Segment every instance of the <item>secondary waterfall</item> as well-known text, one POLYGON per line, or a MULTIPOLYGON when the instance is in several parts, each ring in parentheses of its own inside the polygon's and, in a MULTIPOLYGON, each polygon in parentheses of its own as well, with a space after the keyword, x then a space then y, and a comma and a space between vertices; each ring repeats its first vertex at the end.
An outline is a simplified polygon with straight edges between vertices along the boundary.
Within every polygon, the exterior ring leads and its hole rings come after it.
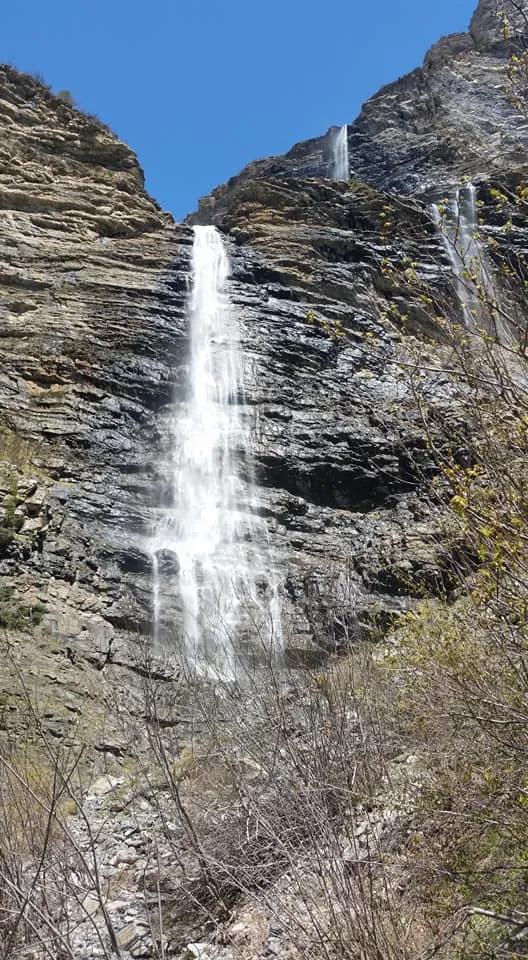
POLYGON ((334 157, 333 172, 333 179, 338 180, 349 180, 349 166, 348 143, 348 127, 345 125, 340 128, 335 136, 333 144, 334 157))
POLYGON ((190 344, 188 398, 183 409, 175 407, 171 427, 174 453, 172 503, 162 512, 153 545, 154 603, 155 631, 159 638, 162 604, 159 556, 175 556, 182 613, 183 645, 187 661, 199 674, 222 680, 236 679, 251 657, 278 659, 282 646, 276 578, 270 568, 266 524, 259 516, 252 474, 250 421, 244 406, 244 369, 237 322, 227 294, 229 263, 222 238, 214 227, 195 227, 192 260, 192 291, 188 309, 190 344))
POLYGON ((455 195, 447 203, 441 212, 438 204, 432 204, 433 218, 438 227, 455 276, 457 292, 468 328, 474 326, 478 321, 483 297, 493 298, 492 286, 486 265, 484 253, 477 237, 478 225, 476 194, 476 188, 471 182, 456 190, 455 195))

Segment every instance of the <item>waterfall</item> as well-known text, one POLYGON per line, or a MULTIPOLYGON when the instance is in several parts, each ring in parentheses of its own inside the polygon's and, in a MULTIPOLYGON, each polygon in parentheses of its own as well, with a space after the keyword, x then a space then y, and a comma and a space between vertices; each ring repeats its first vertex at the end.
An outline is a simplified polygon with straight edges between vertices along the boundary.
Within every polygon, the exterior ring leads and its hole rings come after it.
POLYGON ((183 650, 188 664, 201 675, 223 680, 237 679, 249 655, 276 659, 281 650, 280 616, 276 580, 271 568, 265 523, 259 516, 252 466, 250 424, 244 405, 243 358, 236 319, 227 294, 229 263, 222 238, 214 227, 195 227, 192 260, 192 290, 187 312, 190 329, 190 354, 187 401, 182 409, 174 405, 171 427, 174 454, 171 504, 161 512, 152 548, 153 556, 155 638, 159 638, 163 602, 158 558, 168 553, 175 558, 182 615, 183 650))
POLYGON ((336 180, 349 180, 348 132, 348 127, 344 124, 334 136, 333 147, 334 157, 332 177, 336 180))
POLYGON ((457 190, 455 195, 448 202, 442 214, 437 204, 432 205, 433 218, 439 230, 455 276, 457 293, 463 310, 466 325, 471 328, 478 321, 482 303, 482 296, 493 299, 493 290, 489 275, 483 250, 477 237, 478 224, 476 194, 476 187, 470 182, 457 190))

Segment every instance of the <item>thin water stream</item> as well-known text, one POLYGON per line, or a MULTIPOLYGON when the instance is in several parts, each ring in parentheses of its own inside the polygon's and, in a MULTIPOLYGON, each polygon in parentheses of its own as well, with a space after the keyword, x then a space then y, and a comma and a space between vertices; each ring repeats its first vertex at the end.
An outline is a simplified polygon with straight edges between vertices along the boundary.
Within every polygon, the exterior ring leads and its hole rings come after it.
POLYGON ((340 128, 335 136, 333 147, 334 154, 333 173, 333 179, 340 181, 343 180, 349 180, 350 175, 349 172, 348 135, 348 127, 345 125, 340 128))
POLYGON ((457 294, 463 310, 466 326, 470 329, 478 325, 480 318, 482 304, 484 300, 492 301, 494 295, 486 257, 478 236, 478 223, 476 187, 469 181, 457 190, 441 213, 438 203, 432 205, 433 218, 442 237, 443 243, 451 264, 456 284, 457 294))

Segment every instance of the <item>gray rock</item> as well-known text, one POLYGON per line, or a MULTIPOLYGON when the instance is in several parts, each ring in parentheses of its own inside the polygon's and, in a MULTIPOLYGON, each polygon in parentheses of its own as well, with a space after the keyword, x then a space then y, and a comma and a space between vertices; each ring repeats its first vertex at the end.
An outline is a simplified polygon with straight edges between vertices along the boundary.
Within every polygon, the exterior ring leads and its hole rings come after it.
POLYGON ((101 908, 101 904, 100 899, 97 895, 89 894, 82 902, 82 909, 86 916, 93 917, 101 908))
POLYGON ((197 943, 188 943, 181 956, 181 960, 210 960, 210 955, 211 945, 207 943, 195 942, 197 943))
POLYGON ((92 785, 91 783, 89 797, 104 797, 116 790, 123 782, 122 778, 106 775, 98 778, 92 785))
MULTIPOLYGON (((401 194, 417 194, 426 191, 443 191, 466 175, 476 181, 526 168, 527 129, 522 113, 513 107, 508 97, 506 72, 509 56, 522 46, 522 41, 505 41, 497 15, 497 0, 480 0, 468 32, 444 37, 426 54, 423 66, 383 88, 364 104, 359 117, 347 127, 351 177, 363 180, 378 189, 401 194)), ((334 126, 325 135, 295 145, 286 155, 255 161, 229 182, 228 189, 222 186, 201 201, 200 216, 217 219, 233 186, 252 179, 299 178, 332 176, 334 126)), ((502 5, 513 28, 526 29, 526 11, 516 10, 513 2, 506 0, 502 5)))
MULTIPOLYGON (((417 289, 395 285, 383 265, 398 269, 405 256, 439 301, 459 310, 446 253, 430 217, 429 200, 465 173, 478 180, 485 232, 497 229, 488 195, 500 155, 500 175, 522 176, 525 162, 512 141, 526 137, 497 80, 509 53, 491 17, 491 0, 481 0, 469 32, 442 39, 427 55, 422 67, 376 94, 348 130, 354 182, 328 181, 329 135, 296 146, 285 157, 256 162, 205 200, 189 224, 176 225, 144 191, 142 173, 132 152, 100 123, 62 105, 31 77, 0 67, 0 129, 6 157, 0 171, 2 273, 0 402, 4 417, 21 450, 13 464, 25 502, 16 509, 20 538, 7 537, 0 568, 10 582, 39 580, 39 599, 47 605, 46 625, 55 640, 97 675, 131 667, 141 674, 141 644, 152 635, 153 608, 149 540, 160 506, 171 498, 171 404, 185 396, 188 352, 187 302, 192 222, 214 222, 225 234, 232 266, 229 292, 239 321, 247 371, 244 417, 253 418, 259 503, 279 577, 288 662, 310 666, 327 650, 338 650, 381 631, 414 602, 413 580, 440 592, 449 587, 450 557, 437 538, 438 517, 430 516, 424 489, 435 468, 405 373, 408 340, 389 312, 395 306, 408 314, 407 329, 423 346, 422 388, 433 408, 456 419, 456 406, 448 380, 440 374, 442 345, 427 318, 417 289), (383 232, 381 216, 388 199, 393 207, 392 230, 383 232), (498 152, 497 139, 505 125, 516 136, 498 152), (403 204, 385 191, 414 196, 403 204)), ((161 642, 172 652, 180 642, 183 619, 176 560, 169 550, 160 555, 161 642)), ((99 750, 119 755, 122 743, 115 736, 98 741, 99 750)), ((525 242, 522 223, 514 225, 511 242, 519 248, 525 242)), ((175 674, 161 665, 160 679, 175 674)))
POLYGON ((25 503, 29 516, 33 517, 39 515, 42 511, 46 500, 47 490, 45 486, 37 486, 25 499, 25 503))
MULTIPOLYGON (((135 921, 128 924, 116 933, 116 938, 119 945, 123 950, 132 950, 132 948, 138 947, 145 937, 149 936, 149 928, 147 924, 139 921, 135 921)), ((133 953, 133 956, 142 956, 142 953, 133 953)))

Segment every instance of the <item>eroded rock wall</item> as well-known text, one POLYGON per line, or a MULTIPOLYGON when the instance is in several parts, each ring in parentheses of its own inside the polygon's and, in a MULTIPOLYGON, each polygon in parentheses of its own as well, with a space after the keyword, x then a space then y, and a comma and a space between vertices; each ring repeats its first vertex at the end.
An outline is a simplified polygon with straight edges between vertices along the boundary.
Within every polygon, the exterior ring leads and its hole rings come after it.
POLYGON ((13 580, 27 603, 42 602, 48 607, 48 624, 59 636, 75 640, 86 634, 87 642, 106 649, 116 626, 148 632, 149 572, 140 541, 149 532, 153 499, 152 464, 158 410, 171 397, 174 373, 182 354, 184 306, 188 268, 189 230, 177 227, 144 192, 142 172, 133 153, 96 119, 87 117, 52 96, 40 83, 5 66, 0 71, 0 278, 1 370, 0 393, 3 489, 8 508, 16 507, 17 516, 8 519, 0 567, 3 577, 13 580))
MULTIPOLYGON (((40 740, 86 750, 85 820, 74 814, 72 834, 91 857, 95 848, 85 826, 91 821, 110 913, 124 948, 149 957, 145 905, 161 874, 170 890, 178 835, 159 803, 168 783, 153 776, 151 729, 170 731, 171 769, 203 735, 173 664, 152 658, 152 575, 148 542, 159 507, 171 497, 171 418, 186 389, 188 344, 187 311, 193 222, 215 222, 225 238, 232 268, 228 293, 240 324, 247 378, 245 413, 252 421, 260 503, 278 570, 289 662, 310 666, 360 636, 376 635, 425 588, 449 588, 452 541, 446 543, 427 493, 434 466, 417 398, 456 424, 460 412, 445 368, 444 343, 430 316, 435 309, 463 318, 448 257, 431 216, 430 199, 449 192, 462 174, 477 180, 482 235, 526 256, 526 224, 520 208, 507 232, 491 191, 501 182, 515 188, 525 176, 524 133, 502 92, 508 50, 482 0, 469 33, 444 39, 428 54, 424 67, 380 92, 349 131, 354 180, 341 184, 325 179, 328 138, 296 146, 287 157, 258 162, 206 199, 188 224, 178 225, 144 193, 142 173, 132 152, 101 124, 66 105, 33 79, 3 66, 0 72, 0 614, 5 661, 0 676, 0 734, 27 745, 26 714, 30 697, 40 740), (513 133, 505 146, 500 133, 506 124, 513 133)), ((178 649, 181 622, 176 569, 169 563, 162 571, 164 650, 178 649)), ((73 905, 78 951, 85 955, 95 939, 85 901, 73 905)))
MULTIPOLYGON (((352 165, 362 176, 346 184, 323 179, 325 138, 295 147, 287 157, 255 164, 204 201, 191 222, 214 222, 224 233, 232 265, 230 295, 241 324, 248 379, 245 403, 255 426, 256 470, 272 548, 280 571, 287 648, 334 647, 381 626, 412 601, 412 579, 439 587, 448 575, 449 559, 423 493, 433 467, 407 369, 421 359, 420 386, 429 403, 450 410, 450 387, 442 372, 442 347, 421 299, 425 287, 439 303, 458 309, 447 255, 430 216, 429 199, 463 173, 477 178, 486 229, 500 233, 489 205, 489 187, 498 173, 500 131, 511 119, 512 141, 500 155, 501 171, 517 183, 523 177, 522 130, 513 118, 502 88, 506 50, 499 34, 490 33, 487 3, 481 3, 468 34, 443 39, 428 55, 423 68, 379 92, 349 131, 352 165), (415 280, 403 286, 390 280, 409 263, 415 280)), ((192 238, 191 224, 177 225, 146 194, 136 157, 107 128, 64 103, 31 78, 4 67, 0 72, 2 163, 0 168, 1 324, 0 426, 3 439, 0 568, 7 590, 15 587, 24 611, 43 604, 45 624, 58 643, 83 651, 99 664, 129 662, 128 641, 152 635, 151 572, 148 542, 158 507, 170 497, 171 411, 185 392, 188 334, 185 314, 192 238)), ((161 584, 170 614, 161 631, 169 649, 178 646, 180 607, 175 569, 170 568, 161 584)), ((523 244, 524 226, 518 223, 506 242, 523 244)))

